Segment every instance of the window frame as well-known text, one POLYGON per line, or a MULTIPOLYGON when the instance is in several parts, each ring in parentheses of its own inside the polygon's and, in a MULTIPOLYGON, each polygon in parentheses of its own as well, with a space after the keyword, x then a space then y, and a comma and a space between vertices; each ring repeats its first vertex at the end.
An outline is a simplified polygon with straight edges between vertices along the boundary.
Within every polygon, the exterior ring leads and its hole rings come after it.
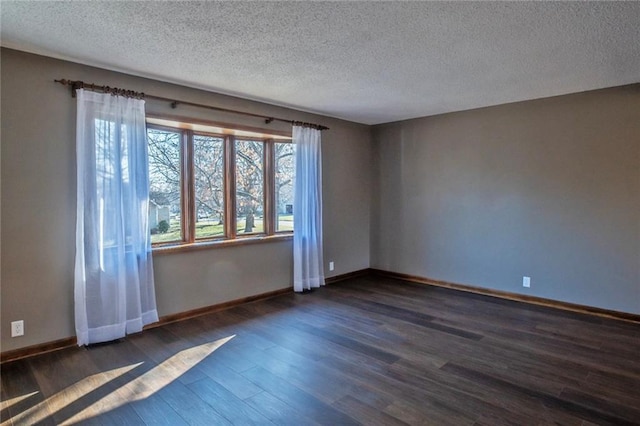
MULTIPOLYGON (((236 141, 259 142, 263 143, 262 156, 262 174, 263 198, 262 202, 263 210, 263 232, 257 232, 249 233, 243 236, 241 234, 240 238, 247 237, 253 235, 260 235, 264 234, 269 235, 267 223, 271 222, 270 216, 268 213, 269 209, 268 205, 272 203, 269 201, 267 185, 268 187, 267 179, 269 172, 267 164, 267 158, 269 155, 268 139, 240 137, 232 137, 230 144, 233 145, 234 162, 234 166, 237 166, 236 141)), ((235 234, 234 238, 238 238, 237 231, 238 218, 237 211, 237 175, 236 173, 237 167, 233 167, 233 179, 234 189, 232 195, 235 203, 234 208, 235 215, 234 218, 233 230, 235 234)), ((275 173, 272 169, 271 171, 275 173)))
MULTIPOLYGON (((278 230, 278 227, 280 220, 278 213, 278 198, 279 194, 277 186, 278 182, 276 176, 278 162, 276 145, 279 143, 289 143, 293 144, 293 142, 280 141, 274 140, 271 158, 273 172, 270 178, 272 179, 271 186, 273 193, 271 196, 273 201, 271 206, 272 210, 273 220, 272 225, 274 234, 283 234, 288 233, 292 234, 294 230, 278 230)), ((295 169, 294 171, 294 178, 291 183, 292 187, 290 191, 295 192, 295 169)), ((295 168, 295 150, 294 148, 292 163, 294 170, 295 168)), ((293 201, 292 206, 293 208, 293 201)))
POLYGON ((275 205, 276 201, 275 178, 275 143, 292 143, 290 134, 265 130, 259 133, 255 128, 244 128, 240 126, 218 125, 220 124, 198 120, 157 117, 147 115, 147 129, 180 133, 180 173, 181 239, 176 241, 158 242, 152 243, 152 251, 157 252, 170 252, 211 247, 272 241, 292 238, 293 230, 276 231, 277 215, 275 205), (194 151, 194 135, 214 137, 223 139, 223 218, 224 234, 205 238, 196 238, 197 211, 196 206, 194 151), (263 142, 262 158, 263 164, 263 231, 244 235, 237 232, 236 162, 236 139, 263 142), (193 125, 197 125, 222 129, 222 133, 200 129, 194 130, 193 125), (253 132, 261 136, 234 135, 236 132, 253 132), (156 123, 159 121, 171 121, 171 125, 156 123))

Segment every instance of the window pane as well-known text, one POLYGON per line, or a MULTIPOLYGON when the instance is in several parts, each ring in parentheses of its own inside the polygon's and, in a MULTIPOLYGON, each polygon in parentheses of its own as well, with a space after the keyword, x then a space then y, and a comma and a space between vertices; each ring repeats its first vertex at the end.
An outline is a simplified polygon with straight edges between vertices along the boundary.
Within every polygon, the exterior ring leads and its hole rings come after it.
POLYGON ((194 135, 194 169, 195 191, 196 224, 195 235, 196 239, 210 238, 224 236, 224 154, 223 150, 224 140, 219 137, 200 135, 194 135))
POLYGON ((149 145, 149 172, 150 188, 149 221, 151 232, 151 243, 178 241, 183 240, 181 228, 180 153, 181 133, 149 128, 147 132, 149 145))
POLYGON ((295 144, 291 143, 275 143, 275 189, 276 203, 275 207, 276 211, 276 232, 289 231, 293 231, 293 211, 294 189, 295 165, 295 144))
POLYGON ((237 220, 236 227, 238 235, 252 233, 260 233, 264 232, 263 218, 264 212, 263 154, 264 148, 263 142, 259 141, 236 140, 235 146, 236 150, 236 214, 237 220))

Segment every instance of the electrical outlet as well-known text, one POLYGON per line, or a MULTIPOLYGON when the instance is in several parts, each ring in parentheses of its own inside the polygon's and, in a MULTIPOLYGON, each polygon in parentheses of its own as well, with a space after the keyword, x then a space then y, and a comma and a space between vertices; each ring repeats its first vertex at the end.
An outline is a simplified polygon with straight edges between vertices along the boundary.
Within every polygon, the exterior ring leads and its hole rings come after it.
POLYGON ((529 288, 530 286, 530 277, 524 276, 523 279, 523 287, 529 288))
POLYGON ((329 270, 332 271, 336 268, 334 268, 334 263, 335 262, 331 261, 329 263, 329 270))
POLYGON ((11 337, 16 337, 23 336, 24 334, 24 321, 22 320, 18 320, 20 321, 15 321, 11 322, 11 337))

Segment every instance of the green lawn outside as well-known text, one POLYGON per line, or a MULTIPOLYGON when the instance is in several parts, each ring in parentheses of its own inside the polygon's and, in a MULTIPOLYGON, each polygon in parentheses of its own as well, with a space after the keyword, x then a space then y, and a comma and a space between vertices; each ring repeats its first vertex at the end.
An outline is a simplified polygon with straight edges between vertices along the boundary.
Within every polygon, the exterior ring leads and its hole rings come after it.
POLYGON ((279 215, 277 219, 277 226, 276 230, 280 232, 281 231, 293 231, 294 227, 293 223, 293 216, 294 215, 291 214, 287 215, 279 215))
MULTIPOLYGON (((196 239, 205 239, 209 238, 220 237, 224 235, 223 224, 219 224, 219 220, 201 220, 196 223, 196 239)), ((151 239, 152 243, 161 243, 181 241, 181 231, 179 221, 173 220, 168 231, 162 234, 155 234, 151 235, 151 239)), ((293 231, 293 215, 279 215, 278 222, 277 231, 293 231)), ((256 218, 254 222, 254 228, 252 234, 263 233, 263 222, 261 218, 256 218)), ((244 217, 237 224, 237 235, 244 235, 245 223, 244 217)))

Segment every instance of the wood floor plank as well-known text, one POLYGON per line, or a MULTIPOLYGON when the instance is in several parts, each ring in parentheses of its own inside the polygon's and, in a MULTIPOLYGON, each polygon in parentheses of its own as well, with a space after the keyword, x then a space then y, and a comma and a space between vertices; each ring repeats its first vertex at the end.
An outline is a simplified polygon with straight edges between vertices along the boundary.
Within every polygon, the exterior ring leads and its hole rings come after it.
POLYGON ((188 386, 199 398, 210 405, 216 411, 225 418, 232 424, 253 425, 263 425, 272 423, 268 419, 243 401, 235 396, 222 386, 210 378, 205 378, 193 383, 188 386))
POLYGON ((394 402, 384 410, 384 413, 407 424, 414 425, 427 425, 460 426, 473 425, 476 421, 462 417, 457 414, 442 409, 438 404, 431 401, 426 401, 421 405, 417 405, 401 399, 394 402))
POLYGON ((294 409, 284 402, 267 392, 262 392, 247 399, 245 402, 259 412, 273 423, 277 425, 292 426, 308 425, 310 426, 318 424, 317 422, 294 409))
POLYGON ((127 404, 118 407, 98 416, 96 419, 104 426, 145 426, 146 423, 138 415, 131 405, 127 404))
POLYGON ((387 406, 399 401, 407 402, 416 406, 415 411, 422 412, 422 416, 435 416, 457 418, 464 418, 466 422, 476 417, 477 411, 491 409, 490 405, 473 398, 465 399, 465 395, 458 393, 453 397, 447 397, 438 383, 414 382, 409 381, 412 377, 397 375, 387 366, 381 369, 373 369, 371 365, 364 364, 353 358, 345 357, 331 357, 318 361, 328 368, 334 367, 356 385, 351 393, 359 396, 366 395, 372 405, 377 406, 382 412, 387 406))
POLYGON ((4 391, 3 397, 2 422, 12 423, 17 424, 29 424, 39 421, 44 425, 55 425, 45 397, 41 391, 40 387, 27 360, 17 360, 2 365, 1 377, 2 379, 2 387, 4 391), (16 419, 15 423, 12 419, 16 419))
POLYGON ((185 385, 177 381, 165 387, 158 392, 159 396, 177 412, 179 416, 185 420, 189 425, 201 425, 205 426, 214 424, 219 425, 230 425, 231 423, 226 418, 221 415, 185 385))
POLYGON ((150 425, 173 425, 177 426, 190 424, 177 414, 177 412, 172 408, 157 394, 153 394, 143 399, 136 401, 131 404, 132 407, 145 424, 150 425))
POLYGON ((126 418, 120 419, 119 417, 131 416, 135 420, 139 418, 142 424, 154 424, 177 425, 188 424, 173 408, 158 395, 157 391, 164 386, 165 380, 161 376, 165 375, 167 370, 157 369, 158 364, 137 347, 133 342, 141 337, 141 334, 113 345, 105 345, 89 349, 95 364, 100 367, 102 371, 125 366, 137 366, 111 382, 114 388, 112 394, 106 397, 115 400, 116 405, 119 401, 127 401, 135 413, 135 417, 129 411, 124 412, 118 408, 120 415, 114 419, 114 413, 110 411, 96 418, 104 423, 115 421, 126 421, 126 418), (143 383, 139 383, 142 377, 144 379, 143 383))
POLYGON ((632 425, 637 424, 636 421, 629 421, 623 417, 624 414, 610 410, 605 409, 601 410, 585 404, 576 403, 567 398, 560 398, 548 393, 537 391, 510 381, 503 380, 481 372, 475 371, 465 367, 453 364, 447 364, 441 368, 453 374, 459 375, 494 386, 501 393, 516 393, 529 396, 536 399, 544 402, 545 406, 550 407, 557 410, 569 412, 585 420, 594 421, 601 424, 622 425, 632 425))
POLYGON ((232 347, 224 347, 217 350, 212 358, 218 363, 237 373, 241 373, 256 366, 256 364, 246 357, 240 356, 239 357, 236 350, 233 350, 239 347, 237 345, 232 347))
POLYGON ((300 330, 305 332, 322 338, 323 339, 364 355, 390 364, 398 360, 398 356, 388 352, 366 344, 361 343, 353 339, 319 328, 302 324, 298 324, 294 326, 300 330))
POLYGON ((623 374, 599 371, 591 371, 586 380, 580 383, 580 390, 593 395, 599 395, 614 401, 618 401, 628 406, 640 405, 640 377, 633 377, 623 374))
MULTIPOLYGON (((180 352, 194 346, 188 339, 178 339, 168 330, 161 328, 156 328, 148 331, 144 336, 140 335, 136 335, 129 339, 132 345, 136 347, 140 353, 143 353, 145 357, 156 364, 161 363, 180 352)), ((196 366, 195 367, 187 369, 180 375, 179 379, 183 384, 188 384, 201 379, 206 375, 196 366)), ((206 339, 207 343, 212 340, 206 339)))
POLYGON ((243 373, 247 378, 255 383, 267 392, 300 412, 306 413, 316 421, 321 424, 332 425, 358 425, 357 421, 317 399, 304 391, 290 384, 260 367, 256 367, 243 373))
POLYGON ((329 404, 343 396, 351 389, 352 385, 341 376, 331 370, 308 361, 304 362, 304 357, 284 348, 272 347, 266 351, 262 351, 247 345, 240 348, 233 348, 238 357, 244 357, 250 359, 268 372, 307 392, 319 400, 329 404))
POLYGON ((339 299, 339 303, 343 303, 352 307, 366 311, 373 312, 388 317, 397 319, 422 327, 428 328, 460 337, 475 340, 481 339, 483 335, 448 326, 434 322, 434 316, 391 305, 385 303, 377 302, 365 301, 361 299, 351 297, 347 298, 339 299))
POLYGON ((390 425, 560 425, 577 426, 640 424, 640 326, 635 324, 371 275, 357 277, 304 294, 288 293, 144 331, 114 343, 83 348, 71 348, 1 365, 0 420, 4 424, 179 424, 390 425))
POLYGON ((201 371, 229 391, 236 397, 242 400, 249 398, 261 392, 261 389, 238 373, 225 366, 223 362, 216 356, 219 354, 214 354, 213 356, 202 361, 199 366, 201 371))
MULTIPOLYGON (((565 403, 567 402, 592 409, 608 419, 610 415, 617 419, 622 419, 630 424, 636 423, 640 423, 640 400, 636 400, 637 406, 624 405, 605 396, 604 397, 587 393, 577 389, 567 388, 560 394, 560 399, 565 403)), ((593 420, 600 420, 594 415, 593 420)))
POLYGON ((374 425, 387 426, 402 426, 408 424, 382 411, 368 405, 359 400, 351 395, 347 395, 334 402, 332 405, 343 412, 348 413, 356 420, 365 425, 374 426, 374 425))
POLYGON ((468 416, 476 413, 487 418, 499 418, 509 422, 527 424, 529 419, 534 419, 538 422, 554 424, 573 425, 579 424, 581 420, 571 415, 561 411, 555 411, 549 412, 543 401, 527 394, 509 393, 507 398, 503 389, 498 388, 490 382, 489 383, 447 373, 441 369, 422 369, 418 367, 410 368, 396 364, 389 375, 417 388, 430 390, 430 398, 441 399, 445 401, 457 401, 461 410, 467 410, 468 416))
POLYGON ((292 368, 286 368, 287 374, 279 374, 278 371, 271 368, 270 363, 263 364, 264 368, 282 378, 287 380, 326 403, 331 403, 340 398, 348 393, 356 390, 352 382, 344 377, 343 372, 328 367, 322 363, 310 362, 303 357, 285 348, 277 347, 268 349, 265 354, 267 358, 274 358, 287 364, 292 368))
POLYGON ((121 373, 117 371, 103 371, 96 365, 88 350, 77 348, 70 348, 60 351, 46 354, 41 357, 29 359, 30 366, 44 396, 53 420, 58 424, 62 424, 79 411, 84 411, 88 417, 97 417, 102 413, 95 403, 113 391, 116 387, 112 382, 121 373))

